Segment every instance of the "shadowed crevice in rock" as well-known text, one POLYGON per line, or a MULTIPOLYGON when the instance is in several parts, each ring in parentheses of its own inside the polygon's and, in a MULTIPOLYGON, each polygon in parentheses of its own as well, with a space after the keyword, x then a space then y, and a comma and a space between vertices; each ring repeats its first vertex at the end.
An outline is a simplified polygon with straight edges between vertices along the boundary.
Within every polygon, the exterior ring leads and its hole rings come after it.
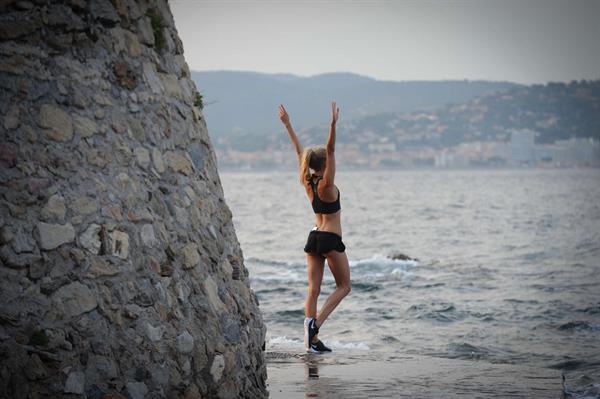
POLYGON ((265 397, 264 326, 249 279, 216 168, 216 159, 201 110, 194 106, 196 92, 166 0, 6 1, 0 5, 0 397, 21 398, 43 396, 119 397, 265 397))

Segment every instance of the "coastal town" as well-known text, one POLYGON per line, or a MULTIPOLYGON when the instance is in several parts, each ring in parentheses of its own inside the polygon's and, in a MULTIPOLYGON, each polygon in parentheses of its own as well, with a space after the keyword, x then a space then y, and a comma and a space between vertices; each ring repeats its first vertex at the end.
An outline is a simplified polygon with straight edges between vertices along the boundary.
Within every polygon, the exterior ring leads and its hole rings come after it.
MULTIPOLYGON (((352 144, 339 144, 336 149, 336 158, 342 167, 371 169, 418 168, 441 168, 520 167, 600 167, 600 142, 593 138, 572 138, 564 140, 558 140, 550 144, 537 144, 535 140, 536 132, 529 130, 516 130, 511 133, 510 140, 506 142, 477 141, 462 143, 452 147, 438 149, 432 148, 397 148, 396 144, 388 142, 367 144, 366 149, 360 143, 352 144)), ((226 169, 256 170, 273 168, 282 169, 292 169, 296 167, 296 161, 290 148, 276 148, 266 151, 246 151, 217 149, 218 164, 226 169)))

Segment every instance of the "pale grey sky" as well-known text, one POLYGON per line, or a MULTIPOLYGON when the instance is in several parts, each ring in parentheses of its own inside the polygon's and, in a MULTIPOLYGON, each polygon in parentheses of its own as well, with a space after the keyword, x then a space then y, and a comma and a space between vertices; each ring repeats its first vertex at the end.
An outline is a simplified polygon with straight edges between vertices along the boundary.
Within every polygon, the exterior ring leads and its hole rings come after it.
POLYGON ((194 70, 236 70, 290 73, 305 76, 328 72, 352 72, 384 80, 423 80, 468 79, 504 80, 527 84, 600 78, 600 0, 532 0, 408 1, 398 0, 248 1, 170 0, 170 4, 190 68, 194 70))

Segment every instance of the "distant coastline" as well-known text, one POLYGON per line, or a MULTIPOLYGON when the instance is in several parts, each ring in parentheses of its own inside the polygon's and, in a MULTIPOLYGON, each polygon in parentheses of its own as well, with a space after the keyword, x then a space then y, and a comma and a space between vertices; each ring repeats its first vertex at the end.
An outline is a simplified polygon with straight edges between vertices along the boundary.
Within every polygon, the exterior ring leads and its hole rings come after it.
POLYGON ((342 109, 336 149, 340 164, 361 169, 470 168, 498 168, 533 165, 544 168, 583 166, 600 166, 600 80, 553 82, 528 86, 499 82, 470 81, 410 82, 387 82, 347 73, 337 73, 305 77, 221 71, 192 74, 205 99, 204 114, 221 167, 241 169, 295 168, 295 161, 289 157, 289 144, 275 114, 278 105, 283 102, 290 113, 292 123, 301 142, 305 146, 321 144, 328 131, 320 103, 336 97, 342 109))

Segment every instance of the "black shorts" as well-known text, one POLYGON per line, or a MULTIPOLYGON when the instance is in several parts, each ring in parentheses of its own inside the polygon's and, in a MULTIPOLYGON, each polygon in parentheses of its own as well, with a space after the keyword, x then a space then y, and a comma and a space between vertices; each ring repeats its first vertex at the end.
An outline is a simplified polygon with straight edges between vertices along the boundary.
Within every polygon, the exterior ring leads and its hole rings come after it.
POLYGON ((345 252, 345 246, 341 238, 338 234, 331 232, 315 230, 311 230, 308 236, 304 251, 308 253, 315 253, 324 256, 323 254, 327 253, 333 250, 340 252, 345 252))

